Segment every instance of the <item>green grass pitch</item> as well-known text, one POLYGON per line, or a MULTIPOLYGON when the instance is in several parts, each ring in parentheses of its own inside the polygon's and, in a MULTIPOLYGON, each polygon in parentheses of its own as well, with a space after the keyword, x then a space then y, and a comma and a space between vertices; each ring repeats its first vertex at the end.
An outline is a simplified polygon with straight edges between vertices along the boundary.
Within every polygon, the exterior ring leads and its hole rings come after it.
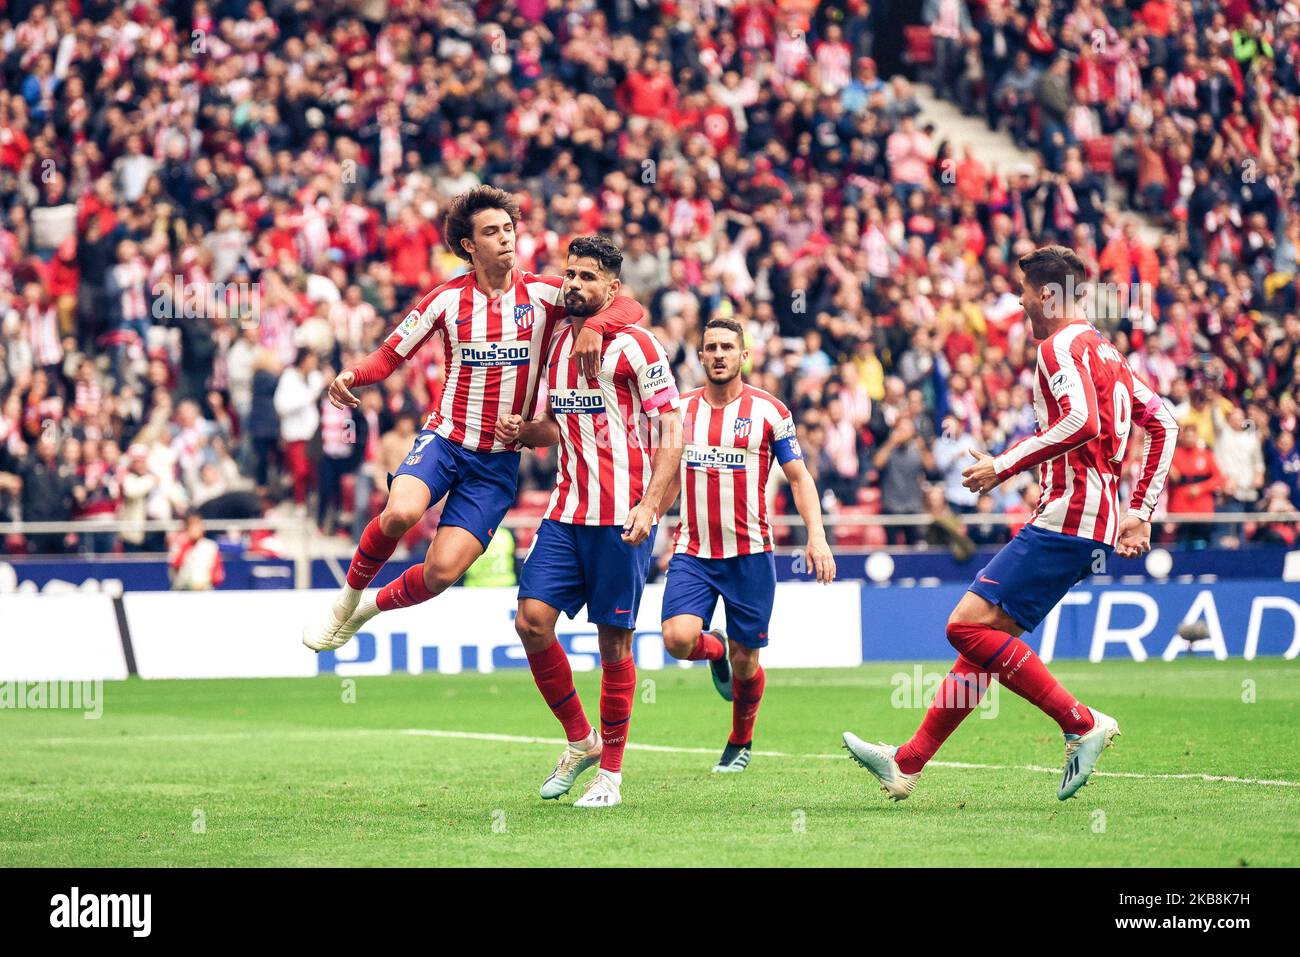
MULTIPOLYGON (((729 707, 717 697, 703 667, 645 672, 630 728, 633 744, 624 765, 623 807, 584 811, 571 807, 594 771, 560 801, 543 802, 536 793, 559 751, 557 745, 509 738, 560 738, 525 669, 485 675, 357 677, 351 704, 342 678, 107 683, 101 720, 60 711, 0 711, 0 859, 10 866, 435 865, 805 865, 814 866, 1129 865, 1300 865, 1300 691, 1296 662, 1273 661, 1059 662, 1054 670, 1072 692, 1119 718, 1123 733, 1079 798, 1063 803, 1054 798, 1063 748, 1055 725, 1004 689, 994 719, 972 715, 948 743, 910 801, 891 805, 838 745, 841 730, 897 743, 913 730, 921 711, 891 706, 893 675, 911 673, 912 665, 875 664, 850 670, 770 672, 755 743, 760 753, 743 775, 710 774, 729 727, 729 707), (1250 781, 1202 780, 1201 773, 1250 781)), ((589 716, 597 705, 598 673, 576 676, 589 716)))

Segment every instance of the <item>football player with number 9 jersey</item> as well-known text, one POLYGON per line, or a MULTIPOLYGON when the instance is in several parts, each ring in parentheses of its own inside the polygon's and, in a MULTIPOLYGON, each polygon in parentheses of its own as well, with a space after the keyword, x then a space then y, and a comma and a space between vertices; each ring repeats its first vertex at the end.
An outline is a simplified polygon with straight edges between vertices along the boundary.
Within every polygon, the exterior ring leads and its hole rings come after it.
POLYGON ((1023 469, 1038 468, 1042 495, 1029 524, 980 571, 950 617, 946 634, 959 655, 915 735, 900 748, 870 744, 845 731, 844 743, 856 761, 873 773, 892 800, 903 800, 913 791, 924 765, 975 706, 993 678, 1056 720, 1065 737, 1065 765, 1056 796, 1065 801, 1087 783, 1101 754, 1120 732, 1115 719, 1078 701, 1053 676, 1020 635, 1034 630, 1074 584, 1101 570, 1112 553, 1135 558, 1150 549, 1150 521, 1170 467, 1178 429, 1164 401, 1133 375, 1124 358, 1085 317, 1082 300, 1087 280, 1084 264, 1071 249, 1050 245, 1019 259, 1023 276, 1022 306, 1039 345, 1033 397, 1040 430, 995 457, 972 450, 977 461, 963 472, 966 488, 983 495, 1023 469), (1120 477, 1133 423, 1145 429, 1142 472, 1123 515, 1118 500, 1120 477))

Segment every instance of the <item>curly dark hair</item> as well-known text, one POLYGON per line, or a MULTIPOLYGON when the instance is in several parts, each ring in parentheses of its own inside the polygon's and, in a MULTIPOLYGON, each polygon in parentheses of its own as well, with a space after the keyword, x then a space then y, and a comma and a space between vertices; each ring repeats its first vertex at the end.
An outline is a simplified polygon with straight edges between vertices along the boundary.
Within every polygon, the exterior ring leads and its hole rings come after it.
POLYGON ((568 249, 567 257, 590 258, 596 260, 604 270, 616 278, 619 276, 623 259, 622 251, 608 237, 599 235, 577 237, 571 240, 568 249))
POLYGON ((498 208, 508 214, 513 226, 517 226, 520 216, 520 210, 512 195, 504 190, 486 185, 479 185, 454 198, 449 204, 444 222, 444 237, 449 248, 460 258, 468 262, 472 258, 462 245, 462 239, 473 239, 473 217, 481 211, 498 208))

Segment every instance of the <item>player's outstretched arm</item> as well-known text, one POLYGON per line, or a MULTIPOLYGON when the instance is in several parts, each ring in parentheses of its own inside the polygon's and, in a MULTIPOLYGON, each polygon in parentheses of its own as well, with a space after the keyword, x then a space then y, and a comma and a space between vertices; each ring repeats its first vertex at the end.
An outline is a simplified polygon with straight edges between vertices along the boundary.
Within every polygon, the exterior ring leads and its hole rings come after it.
POLYGON ((790 486, 795 506, 808 531, 808 541, 804 551, 809 567, 814 570, 818 582, 828 584, 834 580, 836 573, 835 559, 827 541, 823 521, 819 495, 814 480, 800 457, 782 463, 782 468, 790 486))
POLYGON ((383 381, 404 361, 416 352, 438 331, 443 328, 444 317, 433 308, 433 303, 446 287, 445 282, 424 295, 377 349, 354 366, 343 370, 331 383, 328 393, 331 402, 338 408, 356 408, 360 403, 351 389, 383 381))
POLYGON ((1101 431, 1099 405, 1094 382, 1087 370, 1080 367, 1081 360, 1071 355, 1068 362, 1062 362, 1054 371, 1044 366, 1041 356, 1039 368, 1048 378, 1048 388, 1059 407, 1059 413, 1046 429, 1022 440, 991 460, 996 479, 992 486, 980 489, 966 481, 965 486, 975 491, 985 492, 1015 474, 1065 454, 1097 438, 1101 431))
POLYGON ((659 435, 657 446, 652 454, 652 472, 650 481, 640 501, 630 511, 624 525, 623 540, 633 545, 638 545, 645 541, 659 517, 657 510, 674 478, 678 476, 683 449, 683 423, 680 408, 662 409, 656 418, 659 435))
POLYGON ((331 383, 328 390, 328 396, 332 404, 341 409, 357 408, 360 399, 350 390, 381 381, 393 372, 404 359, 387 341, 376 350, 368 355, 355 366, 344 370, 337 375, 331 383))

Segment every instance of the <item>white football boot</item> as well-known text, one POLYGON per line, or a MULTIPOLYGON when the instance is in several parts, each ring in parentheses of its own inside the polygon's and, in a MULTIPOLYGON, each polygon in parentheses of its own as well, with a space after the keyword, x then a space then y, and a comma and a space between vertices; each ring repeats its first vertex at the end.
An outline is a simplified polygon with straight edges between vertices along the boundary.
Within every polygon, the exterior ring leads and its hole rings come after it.
MULTIPOLYGON (((344 622, 336 625, 331 632, 326 632, 313 635, 304 632, 303 640, 304 644, 316 651, 335 650, 350 641, 363 626, 380 611, 375 601, 371 599, 360 603, 344 622)), ((330 615, 335 614, 333 608, 330 615)))
POLYGON ((621 804, 621 773, 600 770, 585 794, 574 802, 574 807, 588 808, 603 807, 611 807, 621 804))
POLYGON ((884 744, 873 745, 863 741, 847 730, 843 735, 844 746, 859 765, 872 773, 880 782, 881 789, 895 802, 904 800, 911 795, 921 775, 921 771, 911 774, 902 772, 895 759, 898 747, 884 744))
POLYGON ((1065 765, 1057 796, 1063 801, 1071 797, 1086 784, 1094 770, 1103 751, 1112 745, 1113 739, 1121 734, 1116 720, 1094 709, 1090 709, 1094 717, 1094 727, 1083 735, 1065 734, 1065 765))
POLYGON ((319 652, 336 646, 332 644, 338 632, 347 622, 359 604, 361 592, 350 588, 345 588, 332 603, 323 621, 306 625, 302 632, 302 643, 314 651, 319 652))
POLYGON ((567 793, 574 785, 577 779, 585 770, 599 762, 602 750, 602 742, 594 728, 585 742, 569 743, 562 753, 554 769, 540 788, 540 796, 544 799, 555 799, 567 793))

